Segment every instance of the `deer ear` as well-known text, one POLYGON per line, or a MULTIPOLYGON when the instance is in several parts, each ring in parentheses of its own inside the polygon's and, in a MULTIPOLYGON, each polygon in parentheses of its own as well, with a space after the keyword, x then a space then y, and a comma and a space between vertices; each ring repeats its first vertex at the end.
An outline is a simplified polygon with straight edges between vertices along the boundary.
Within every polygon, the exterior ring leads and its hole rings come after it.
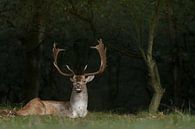
POLYGON ((86 77, 86 82, 89 82, 93 80, 95 76, 94 75, 86 77))

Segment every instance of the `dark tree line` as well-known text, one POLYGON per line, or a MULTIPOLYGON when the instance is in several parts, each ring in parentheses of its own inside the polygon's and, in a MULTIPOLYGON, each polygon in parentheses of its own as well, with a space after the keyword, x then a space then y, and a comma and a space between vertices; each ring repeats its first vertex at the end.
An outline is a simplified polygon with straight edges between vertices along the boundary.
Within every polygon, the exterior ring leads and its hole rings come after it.
POLYGON ((71 87, 69 81, 59 76, 52 65, 53 59, 51 50, 54 42, 58 42, 58 46, 65 48, 66 52, 60 55, 60 65, 63 69, 67 63, 79 72, 87 63, 90 70, 95 68, 99 64, 94 58, 96 54, 89 50, 89 46, 94 45, 98 38, 102 38, 108 49, 108 66, 106 72, 92 83, 89 89, 90 102, 89 108, 96 110, 114 110, 137 111, 141 109, 147 109, 151 112, 156 112, 160 109, 171 109, 178 108, 183 110, 187 109, 192 111, 195 107, 195 97, 193 93, 195 88, 194 60, 193 62, 194 50, 195 17, 194 13, 195 3, 191 0, 136 0, 132 1, 128 0, 94 0, 96 1, 86 0, 77 1, 75 0, 42 0, 38 1, 30 0, 1 0, 0 5, 0 21, 1 27, 0 31, 1 53, 0 95, 0 100, 2 104, 8 103, 9 104, 26 102, 35 97, 40 97, 44 99, 60 99, 65 100, 69 98, 71 87))

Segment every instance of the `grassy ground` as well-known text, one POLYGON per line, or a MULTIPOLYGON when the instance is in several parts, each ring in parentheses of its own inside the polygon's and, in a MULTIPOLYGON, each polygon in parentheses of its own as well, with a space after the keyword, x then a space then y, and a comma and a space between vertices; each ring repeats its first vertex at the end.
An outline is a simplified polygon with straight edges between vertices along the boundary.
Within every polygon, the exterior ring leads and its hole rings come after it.
POLYGON ((177 113, 166 115, 162 113, 156 114, 157 115, 153 115, 146 113, 142 113, 135 115, 120 115, 109 113, 89 113, 86 118, 75 119, 71 119, 63 117, 51 116, 38 116, 18 117, 20 116, 14 117, 0 117, 0 129, 79 129, 132 129, 195 129, 195 116, 185 115, 181 113, 177 113))

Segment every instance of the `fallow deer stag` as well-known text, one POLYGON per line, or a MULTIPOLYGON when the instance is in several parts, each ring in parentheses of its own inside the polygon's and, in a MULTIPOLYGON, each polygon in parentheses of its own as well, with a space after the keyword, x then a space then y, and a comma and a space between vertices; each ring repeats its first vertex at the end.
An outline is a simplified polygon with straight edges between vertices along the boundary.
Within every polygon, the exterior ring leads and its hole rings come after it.
MULTIPOLYGON (((67 65, 66 66, 70 73, 66 73, 60 70, 60 69, 57 64, 58 53, 65 50, 63 49, 56 48, 56 44, 54 42, 53 51, 54 61, 54 65, 57 70, 61 75, 69 77, 73 84, 72 93, 69 102, 57 101, 46 100, 42 100, 38 98, 33 99, 29 102, 21 109, 16 112, 16 115, 26 116, 27 115, 54 115, 67 116, 71 118, 85 117, 87 115, 88 97, 87 87, 86 84, 94 79, 94 76, 101 73, 105 70, 106 66, 106 49, 101 39, 99 40, 98 41, 98 45, 91 47, 97 50, 99 54, 101 60, 99 69, 95 72, 88 73, 84 73, 81 75, 76 75, 74 71, 67 65)), ((84 68, 84 72, 86 70, 87 66, 84 68)))

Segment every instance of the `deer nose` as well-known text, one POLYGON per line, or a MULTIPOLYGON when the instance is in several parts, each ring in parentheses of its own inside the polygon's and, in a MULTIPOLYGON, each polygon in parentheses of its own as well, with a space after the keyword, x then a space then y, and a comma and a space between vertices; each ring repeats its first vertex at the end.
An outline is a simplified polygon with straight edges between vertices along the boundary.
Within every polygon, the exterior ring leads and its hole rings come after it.
POLYGON ((81 86, 81 85, 77 83, 75 86, 76 89, 74 89, 78 92, 81 92, 82 91, 81 86))
POLYGON ((76 87, 79 88, 81 87, 79 83, 76 83, 76 87))

